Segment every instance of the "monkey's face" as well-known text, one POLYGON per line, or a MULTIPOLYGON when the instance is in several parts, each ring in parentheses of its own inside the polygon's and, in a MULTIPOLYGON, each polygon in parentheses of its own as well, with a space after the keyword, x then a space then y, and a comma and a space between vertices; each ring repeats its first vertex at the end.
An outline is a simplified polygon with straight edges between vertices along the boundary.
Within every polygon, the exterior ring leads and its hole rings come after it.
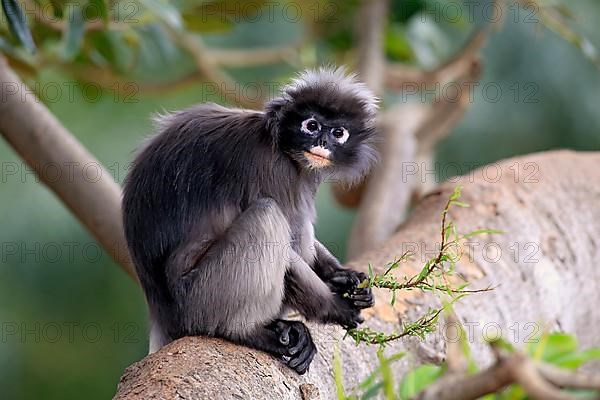
POLYGON ((377 158, 374 143, 377 137, 374 121, 377 108, 377 98, 361 83, 353 75, 346 75, 343 69, 320 68, 322 69, 306 71, 282 90, 282 96, 274 99, 266 105, 267 128, 274 137, 279 149, 286 154, 301 168, 325 174, 329 177, 351 183, 358 181, 369 169, 377 158))
POLYGON ((302 167, 306 169, 328 171, 334 173, 338 170, 351 169, 356 167, 369 150, 369 142, 373 135, 372 129, 363 122, 360 115, 353 115, 349 113, 342 113, 338 110, 333 110, 310 108, 299 112, 292 112, 287 115, 283 122, 284 129, 280 132, 279 142, 282 150, 286 153, 302 167))

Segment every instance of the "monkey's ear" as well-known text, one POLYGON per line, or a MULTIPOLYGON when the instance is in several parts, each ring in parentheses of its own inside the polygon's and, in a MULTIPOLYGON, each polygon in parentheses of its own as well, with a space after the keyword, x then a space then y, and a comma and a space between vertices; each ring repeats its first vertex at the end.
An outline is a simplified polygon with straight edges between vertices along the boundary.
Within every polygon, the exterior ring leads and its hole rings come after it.
POLYGON ((267 118, 266 125, 267 129, 269 130, 275 139, 278 139, 280 132, 280 127, 289 102, 290 101, 283 97, 277 97, 267 103, 265 110, 266 120, 267 118))

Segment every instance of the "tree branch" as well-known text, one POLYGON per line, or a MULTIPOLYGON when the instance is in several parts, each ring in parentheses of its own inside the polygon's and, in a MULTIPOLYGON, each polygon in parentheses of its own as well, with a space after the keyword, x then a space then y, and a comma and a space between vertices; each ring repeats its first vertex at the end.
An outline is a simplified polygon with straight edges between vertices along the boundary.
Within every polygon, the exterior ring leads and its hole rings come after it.
POLYGON ((37 174, 43 183, 57 195, 103 246, 116 262, 120 264, 131 277, 137 279, 126 244, 122 227, 120 208, 121 191, 108 172, 63 126, 9 67, 4 57, 0 56, 0 133, 6 140, 37 174))
MULTIPOLYGON (((468 109, 470 102, 468 91, 460 90, 456 98, 441 96, 430 105, 425 101, 408 104, 404 103, 393 106, 380 114, 380 125, 383 136, 381 150, 381 161, 362 186, 345 192, 338 186, 334 192, 339 200, 346 204, 356 203, 360 196, 360 204, 357 218, 353 226, 348 248, 348 257, 353 258, 380 244, 392 235, 406 217, 411 202, 422 193, 432 189, 433 185, 428 181, 406 172, 417 170, 433 170, 433 151, 438 142, 447 135, 468 109)), ((452 59, 434 71, 421 71, 416 82, 398 82, 399 75, 394 76, 394 82, 404 90, 413 89, 414 93, 426 89, 431 90, 432 84, 439 92, 439 87, 454 83, 461 86, 476 81, 479 77, 481 66, 477 56, 485 38, 485 31, 477 31, 471 37, 464 49, 452 59)), ((394 67, 388 67, 388 72, 397 73, 394 67)))
POLYGON ((391 90, 405 91, 408 87, 420 90, 426 89, 430 90, 438 84, 453 82, 468 74, 472 67, 472 63, 477 59, 478 54, 486 40, 487 32, 485 29, 478 29, 472 34, 464 48, 453 57, 440 66, 432 70, 421 70, 396 63, 388 63, 385 72, 385 86, 391 90))
MULTIPOLYGON (((515 158, 496 164, 501 180, 490 182, 484 170, 478 170, 424 197, 398 232, 375 250, 362 255, 347 266, 365 271, 370 263, 376 272, 383 273, 387 263, 409 250, 416 255, 394 273, 411 276, 418 273, 439 243, 439 225, 440 213, 456 185, 463 185, 462 198, 472 208, 454 208, 449 213, 461 233, 483 228, 492 228, 507 232, 492 239, 484 236, 469 244, 464 256, 456 264, 456 272, 471 281, 474 289, 502 284, 492 292, 462 299, 454 308, 462 323, 471 323, 467 339, 476 363, 493 365, 472 381, 458 372, 443 391, 460 390, 463 397, 444 397, 454 399, 473 398, 516 381, 513 364, 523 361, 516 356, 498 359, 481 339, 490 323, 508 336, 516 324, 521 328, 541 321, 550 327, 576 334, 583 348, 596 344, 600 317, 596 308, 600 295, 593 283, 600 280, 598 242, 594 239, 600 236, 600 225, 588 223, 600 219, 600 187, 589 182, 600 182, 600 153, 575 153, 562 151, 515 158), (536 244, 535 263, 528 257, 514 255, 514 247, 528 244, 536 244), (485 251, 491 247, 496 248, 501 257, 493 257, 485 251), (572 309, 576 309, 585 319, 572 318, 572 309)), ((219 398, 260 398, 301 399, 308 387, 322 399, 336 398, 331 365, 335 346, 339 343, 346 389, 353 388, 378 365, 376 346, 355 346, 352 340, 343 340, 344 330, 335 327, 310 325, 319 352, 307 375, 300 377, 273 358, 263 353, 215 339, 197 337, 180 339, 128 368, 121 379, 115 398, 132 400, 183 397, 190 399, 219 398)), ((378 331, 393 332, 401 321, 412 321, 438 302, 435 298, 417 291, 397 292, 395 306, 390 306, 390 293, 375 289, 376 305, 365 312, 368 326, 378 331)), ((398 382, 407 371, 426 358, 424 347, 435 353, 444 353, 445 344, 441 335, 431 334, 423 343, 411 337, 388 343, 387 354, 403 351, 412 354, 394 363, 393 372, 398 382)), ((535 364, 536 371, 556 392, 561 378, 554 381, 535 364)), ((574 383, 594 385, 595 381, 578 378, 574 383)))
POLYGON ((592 376, 579 372, 566 371, 545 363, 536 363, 520 352, 505 354, 492 344, 496 360, 494 365, 476 374, 454 373, 447 374, 420 393, 416 400, 474 400, 491 393, 496 393, 511 384, 518 384, 522 386, 526 393, 534 399, 545 400, 574 400, 578 398, 561 391, 560 388, 594 389, 598 390, 597 383, 600 379, 600 375, 592 376), (561 384, 555 383, 557 379, 561 384), (556 379, 548 379, 549 376, 556 379))
POLYGON ((358 71, 362 81, 366 83, 369 88, 379 95, 383 94, 384 84, 385 59, 384 46, 384 32, 389 6, 389 0, 363 0, 357 14, 358 18, 356 20, 358 39, 358 71))

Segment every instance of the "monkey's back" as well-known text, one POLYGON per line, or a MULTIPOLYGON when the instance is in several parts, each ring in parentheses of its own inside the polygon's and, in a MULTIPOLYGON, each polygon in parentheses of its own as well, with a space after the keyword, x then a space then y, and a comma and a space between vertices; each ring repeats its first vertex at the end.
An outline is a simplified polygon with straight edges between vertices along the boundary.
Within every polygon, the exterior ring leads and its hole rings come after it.
POLYGON ((159 121, 159 133, 150 139, 136 157, 124 184, 123 212, 126 238, 140 279, 150 303, 156 298, 158 304, 173 302, 172 294, 168 287, 165 266, 170 255, 191 234, 216 234, 214 225, 220 223, 226 229, 227 220, 235 217, 259 197, 274 197, 279 203, 297 204, 297 171, 288 158, 274 150, 272 139, 266 129, 264 114, 257 112, 234 110, 215 105, 208 104, 194 107, 168 116, 159 121))

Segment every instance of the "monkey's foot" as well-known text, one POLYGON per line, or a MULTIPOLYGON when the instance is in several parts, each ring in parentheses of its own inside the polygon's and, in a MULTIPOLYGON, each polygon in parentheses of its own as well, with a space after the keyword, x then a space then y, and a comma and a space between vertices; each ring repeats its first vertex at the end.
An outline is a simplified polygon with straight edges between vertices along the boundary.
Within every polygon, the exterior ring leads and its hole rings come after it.
POLYGON ((342 269, 333 273, 326 282, 334 293, 341 295, 344 299, 351 303, 355 308, 360 309, 368 308, 374 306, 374 300, 371 288, 369 287, 361 288, 357 287, 369 277, 364 273, 346 269, 342 269))
POLYGON ((309 330, 302 322, 296 321, 277 320, 272 326, 281 347, 281 360, 288 366, 293 369, 299 374, 304 374, 308 369, 317 351, 316 347, 313 341, 309 330))

